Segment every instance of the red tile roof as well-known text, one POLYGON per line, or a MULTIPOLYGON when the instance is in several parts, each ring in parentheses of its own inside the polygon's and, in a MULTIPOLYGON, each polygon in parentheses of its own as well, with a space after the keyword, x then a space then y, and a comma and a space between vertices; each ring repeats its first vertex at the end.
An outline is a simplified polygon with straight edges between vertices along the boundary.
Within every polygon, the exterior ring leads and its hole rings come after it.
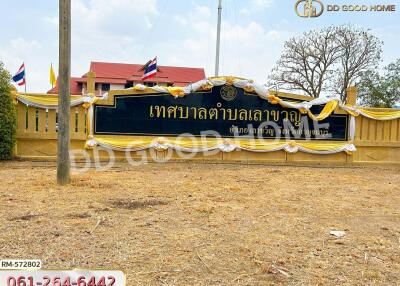
MULTIPOLYGON (((126 84, 129 81, 142 82, 141 78, 143 74, 143 65, 137 64, 111 63, 103 62, 91 62, 90 71, 93 71, 96 75, 96 83, 126 84)), ((145 81, 172 84, 178 86, 184 86, 191 83, 196 82, 205 78, 205 73, 203 68, 176 67, 166 66, 158 66, 158 71, 155 77, 145 81)), ((79 88, 78 83, 86 82, 86 75, 84 75, 80 78, 71 78, 71 94, 81 94, 81 90, 79 88)), ((56 87, 48 91, 48 93, 57 93, 57 87, 56 87)))
MULTIPOLYGON (((140 81, 143 74, 143 65, 137 64, 109 63, 103 62, 91 62, 90 70, 96 73, 96 78, 118 79, 140 81)), ((188 84, 191 83, 196 82, 205 78, 205 73, 203 68, 174 67, 168 66, 158 66, 158 71, 156 76, 148 81, 155 82, 178 83, 176 82, 188 84)))
MULTIPOLYGON (((122 79, 106 78, 97 78, 96 76, 96 83, 102 83, 119 84, 126 84, 127 80, 126 79, 122 79)), ((83 78, 83 77, 78 79, 78 82, 82 83, 86 83, 87 82, 87 78, 83 78)))
MULTIPOLYGON (((75 77, 71 77, 70 82, 70 86, 71 94, 74 95, 78 95, 82 94, 81 88, 78 85, 80 78, 75 77)), ((57 80, 56 86, 51 89, 46 93, 48 94, 58 94, 58 77, 57 80)))

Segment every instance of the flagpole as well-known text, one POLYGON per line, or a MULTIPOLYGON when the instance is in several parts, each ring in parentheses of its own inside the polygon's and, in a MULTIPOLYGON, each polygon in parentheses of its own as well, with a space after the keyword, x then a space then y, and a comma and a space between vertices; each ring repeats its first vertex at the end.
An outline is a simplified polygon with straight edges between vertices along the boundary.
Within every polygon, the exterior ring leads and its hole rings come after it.
POLYGON ((26 89, 27 85, 27 80, 26 73, 27 75, 26 71, 26 67, 24 63, 25 75, 25 85, 24 83, 25 95, 27 91, 27 87, 26 89))
MULTIPOLYGON (((52 90, 53 88, 53 82, 51 78, 51 84, 52 90)), ((51 63, 51 71, 49 72, 52 72, 53 71, 52 62, 51 63)), ((51 75, 49 76, 51 77, 51 75)))
POLYGON ((25 89, 25 94, 26 92, 26 66, 25 69, 25 85, 24 83, 25 89))
POLYGON ((220 41, 221 23, 222 5, 222 0, 219 0, 218 11, 218 17, 217 30, 217 34, 216 51, 215 70, 215 76, 217 77, 219 74, 219 65, 220 47, 220 41))

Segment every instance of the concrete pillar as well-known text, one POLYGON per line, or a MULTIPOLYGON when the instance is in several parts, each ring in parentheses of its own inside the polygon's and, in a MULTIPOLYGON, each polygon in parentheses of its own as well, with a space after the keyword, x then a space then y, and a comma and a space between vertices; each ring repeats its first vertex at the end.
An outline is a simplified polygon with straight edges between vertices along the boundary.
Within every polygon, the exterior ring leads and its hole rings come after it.
POLYGON ((352 105, 352 106, 356 105, 357 95, 357 87, 353 86, 346 88, 347 99, 346 97, 346 104, 348 105, 352 105))
POLYGON ((71 0, 60 0, 59 3, 59 80, 58 123, 58 131, 57 166, 57 183, 60 185, 67 185, 70 181, 70 157, 69 153, 70 143, 70 83, 71 59, 71 0))
POLYGON ((96 74, 92 71, 90 71, 86 74, 87 78, 87 93, 90 94, 95 95, 95 80, 96 74))

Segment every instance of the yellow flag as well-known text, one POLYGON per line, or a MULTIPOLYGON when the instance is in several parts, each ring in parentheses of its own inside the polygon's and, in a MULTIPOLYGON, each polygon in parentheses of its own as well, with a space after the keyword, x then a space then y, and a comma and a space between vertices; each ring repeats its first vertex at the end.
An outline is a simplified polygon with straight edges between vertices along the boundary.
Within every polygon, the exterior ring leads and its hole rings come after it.
POLYGON ((50 83, 53 88, 56 84, 56 78, 52 64, 51 63, 50 72, 50 83))

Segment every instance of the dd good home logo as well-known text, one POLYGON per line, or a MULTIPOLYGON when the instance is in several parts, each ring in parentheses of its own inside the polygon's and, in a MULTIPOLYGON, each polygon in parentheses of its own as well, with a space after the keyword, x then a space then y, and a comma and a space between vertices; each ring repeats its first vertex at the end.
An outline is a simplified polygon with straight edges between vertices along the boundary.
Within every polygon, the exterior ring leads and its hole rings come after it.
POLYGON ((329 3, 326 5, 324 5, 321 0, 297 0, 295 6, 295 11, 298 16, 305 18, 315 18, 321 16, 324 12, 326 6, 329 13, 334 12, 396 12, 396 5, 390 4, 373 4, 367 5, 363 4, 349 5, 332 5, 329 3))
POLYGON ((330 12, 337 12, 341 11, 346 12, 395 12, 396 10, 396 5, 390 5, 392 4, 388 5, 338 5, 327 5, 327 11, 330 12))
POLYGON ((298 0, 295 6, 295 10, 298 16, 306 18, 313 18, 321 16, 324 11, 324 6, 321 0, 298 0))

